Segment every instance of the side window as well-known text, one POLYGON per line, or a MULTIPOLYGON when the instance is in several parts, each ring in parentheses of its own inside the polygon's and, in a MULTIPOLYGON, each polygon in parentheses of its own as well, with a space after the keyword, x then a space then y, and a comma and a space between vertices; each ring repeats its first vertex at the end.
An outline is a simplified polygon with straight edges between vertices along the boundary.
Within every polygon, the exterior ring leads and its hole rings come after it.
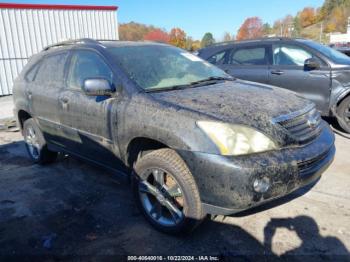
POLYGON ((85 79, 92 78, 104 78, 112 83, 112 72, 108 65, 105 63, 99 55, 91 51, 76 51, 73 55, 69 72, 68 79, 67 83, 69 88, 74 89, 81 89, 82 86, 85 79))
POLYGON ((229 60, 229 64, 244 65, 267 65, 268 63, 268 59, 267 48, 262 46, 260 47, 249 47, 239 48, 235 50, 232 52, 229 60))
POLYGON ((66 51, 65 53, 60 53, 48 56, 44 58, 43 59, 37 72, 34 80, 35 82, 44 83, 51 83, 62 84, 64 79, 64 71, 67 55, 66 51))
POLYGON ((224 64, 225 56, 227 52, 226 50, 224 51, 222 51, 211 56, 208 60, 209 63, 214 64, 224 64))
POLYGON ((274 45, 273 48, 273 64, 276 65, 281 65, 300 66, 304 66, 304 63, 306 59, 311 58, 314 56, 312 54, 301 47, 297 46, 289 45, 274 45))
POLYGON ((39 68, 41 63, 39 63, 41 62, 37 63, 29 69, 30 70, 26 73, 25 78, 25 80, 29 82, 33 82, 35 79, 38 69, 39 68))

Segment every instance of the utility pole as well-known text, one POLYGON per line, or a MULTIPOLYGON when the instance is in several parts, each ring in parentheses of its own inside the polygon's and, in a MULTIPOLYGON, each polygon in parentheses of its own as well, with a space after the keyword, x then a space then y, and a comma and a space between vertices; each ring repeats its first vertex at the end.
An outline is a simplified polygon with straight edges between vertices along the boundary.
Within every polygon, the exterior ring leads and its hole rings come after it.
POLYGON ((319 42, 322 43, 323 27, 323 22, 321 22, 320 34, 319 38, 319 42))
POLYGON ((289 37, 290 37, 294 36, 292 35, 294 30, 294 26, 291 22, 289 25, 288 23, 288 31, 289 37))
POLYGON ((283 25, 281 22, 280 27, 280 36, 283 37, 283 25))

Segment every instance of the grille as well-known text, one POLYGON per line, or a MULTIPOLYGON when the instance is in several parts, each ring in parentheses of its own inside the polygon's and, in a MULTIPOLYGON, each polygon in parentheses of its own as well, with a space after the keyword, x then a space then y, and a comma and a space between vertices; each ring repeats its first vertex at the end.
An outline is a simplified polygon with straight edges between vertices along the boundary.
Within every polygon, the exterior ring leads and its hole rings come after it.
POLYGON ((298 162, 298 167, 299 173, 301 177, 306 176, 309 174, 311 174, 314 172, 314 168, 318 166, 323 160, 327 158, 327 157, 330 152, 330 150, 327 151, 316 157, 308 160, 298 162))
POLYGON ((324 159, 326 158, 329 152, 330 151, 327 151, 322 154, 314 158, 307 160, 298 162, 298 167, 301 172, 305 172, 310 169, 311 169, 324 159))
POLYGON ((301 143, 305 143, 311 141, 319 135, 321 131, 321 117, 318 111, 317 111, 314 106, 307 108, 301 112, 297 112, 293 114, 282 116, 276 119, 275 118, 275 122, 279 124, 287 130, 292 137, 301 143))

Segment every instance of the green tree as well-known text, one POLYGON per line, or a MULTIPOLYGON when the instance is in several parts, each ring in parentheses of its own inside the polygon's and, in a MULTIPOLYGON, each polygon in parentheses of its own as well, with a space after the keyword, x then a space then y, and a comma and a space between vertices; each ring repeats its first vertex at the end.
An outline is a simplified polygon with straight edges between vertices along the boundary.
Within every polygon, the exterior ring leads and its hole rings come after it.
POLYGON ((334 9, 341 6, 345 7, 349 7, 350 5, 350 0, 325 0, 324 3, 321 8, 319 14, 320 19, 324 19, 330 15, 334 9))
POLYGON ((302 29, 301 27, 300 20, 299 16, 295 16, 297 17, 294 17, 293 24, 294 28, 292 33, 292 37, 299 37, 301 33, 301 29, 302 29))
POLYGON ((270 24, 268 23, 264 23, 262 27, 262 31, 264 36, 268 36, 268 35, 272 34, 272 28, 270 24))
POLYGON ((207 32, 203 37, 201 41, 201 46, 202 48, 206 47, 215 43, 215 40, 212 34, 213 33, 207 32))
POLYGON ((193 42, 194 42, 192 37, 187 37, 186 40, 186 47, 185 45, 186 50, 193 51, 193 42))

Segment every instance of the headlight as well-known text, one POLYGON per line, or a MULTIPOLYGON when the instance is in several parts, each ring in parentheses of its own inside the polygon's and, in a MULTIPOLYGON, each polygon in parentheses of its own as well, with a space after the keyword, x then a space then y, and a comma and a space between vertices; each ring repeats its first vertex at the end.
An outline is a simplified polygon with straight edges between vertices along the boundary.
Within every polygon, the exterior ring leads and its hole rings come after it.
POLYGON ((255 129, 240 125, 234 125, 217 122, 203 121, 198 121, 197 124, 208 136, 216 145, 219 149, 222 155, 235 155, 235 156, 272 150, 277 148, 274 142, 269 138, 265 135, 255 129))

